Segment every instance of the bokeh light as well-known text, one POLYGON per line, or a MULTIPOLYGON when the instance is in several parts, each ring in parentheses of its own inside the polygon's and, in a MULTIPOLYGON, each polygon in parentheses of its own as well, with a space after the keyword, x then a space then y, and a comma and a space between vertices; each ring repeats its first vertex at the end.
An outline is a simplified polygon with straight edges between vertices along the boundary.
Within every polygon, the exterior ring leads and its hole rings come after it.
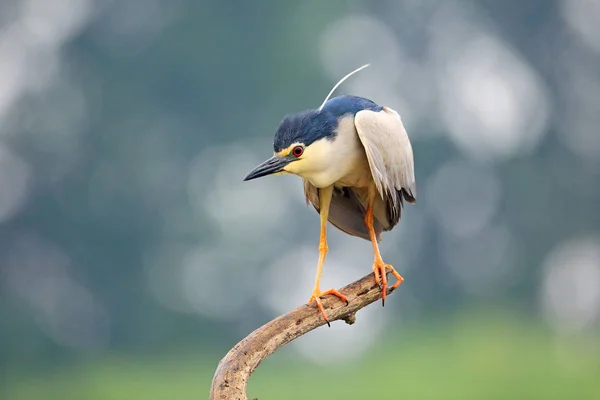
POLYGON ((569 333, 582 330, 588 325, 598 322, 600 318, 600 238, 596 235, 586 237, 574 238, 563 243, 552 251, 546 258, 544 262, 542 293, 544 315, 559 333, 569 333))

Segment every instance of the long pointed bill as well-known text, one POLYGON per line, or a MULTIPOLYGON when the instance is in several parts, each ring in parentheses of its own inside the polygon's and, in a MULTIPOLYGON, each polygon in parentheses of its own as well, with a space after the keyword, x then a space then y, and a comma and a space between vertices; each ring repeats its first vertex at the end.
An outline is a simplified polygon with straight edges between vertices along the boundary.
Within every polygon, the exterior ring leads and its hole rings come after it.
POLYGON ((243 180, 246 181, 269 175, 283 171, 283 168, 291 161, 289 160, 278 156, 274 156, 260 164, 251 171, 248 174, 243 180))

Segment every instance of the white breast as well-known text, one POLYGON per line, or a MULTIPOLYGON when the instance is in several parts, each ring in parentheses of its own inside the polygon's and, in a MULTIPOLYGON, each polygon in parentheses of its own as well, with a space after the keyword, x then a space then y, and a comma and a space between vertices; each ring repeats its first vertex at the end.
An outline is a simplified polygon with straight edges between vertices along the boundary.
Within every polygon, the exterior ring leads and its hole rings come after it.
POLYGON ((372 180, 367 158, 355 128, 352 116, 347 116, 340 120, 335 138, 331 140, 327 139, 313 143, 308 149, 312 167, 304 171, 302 175, 318 188, 326 187, 331 185, 361 187, 367 186, 372 180))

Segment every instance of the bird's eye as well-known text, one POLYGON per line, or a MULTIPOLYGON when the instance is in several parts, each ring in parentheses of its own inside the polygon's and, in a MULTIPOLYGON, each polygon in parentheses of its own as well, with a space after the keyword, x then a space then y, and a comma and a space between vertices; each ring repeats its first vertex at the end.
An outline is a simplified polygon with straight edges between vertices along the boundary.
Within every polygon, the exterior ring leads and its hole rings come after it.
POLYGON ((301 146, 297 146, 293 148, 292 153, 295 157, 299 157, 303 154, 304 150, 305 149, 301 146))

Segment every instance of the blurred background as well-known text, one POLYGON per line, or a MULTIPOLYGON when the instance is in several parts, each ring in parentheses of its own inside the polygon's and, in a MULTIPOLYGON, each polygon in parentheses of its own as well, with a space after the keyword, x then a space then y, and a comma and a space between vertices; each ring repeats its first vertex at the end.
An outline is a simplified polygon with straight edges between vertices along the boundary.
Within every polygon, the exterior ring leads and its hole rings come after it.
MULTIPOLYGON (((206 399, 216 364, 235 343, 268 320, 305 302, 310 297, 318 255, 318 215, 304 204, 301 179, 284 175, 242 183, 242 178, 255 165, 272 154, 272 135, 284 114, 318 107, 337 79, 366 62, 372 66, 351 78, 335 93, 361 95, 400 112, 414 147, 418 203, 407 207, 398 229, 383 235, 382 254, 407 280, 382 308, 378 303, 360 312, 353 327, 340 322, 308 334, 263 363, 250 382, 249 396, 262 398, 497 399, 600 399, 600 2, 596 0, 453 0, 253 2, 172 0, 2 0, 0 8, 0 399, 206 399)), ((331 229, 322 287, 340 287, 371 272, 372 255, 370 243, 331 229)))

